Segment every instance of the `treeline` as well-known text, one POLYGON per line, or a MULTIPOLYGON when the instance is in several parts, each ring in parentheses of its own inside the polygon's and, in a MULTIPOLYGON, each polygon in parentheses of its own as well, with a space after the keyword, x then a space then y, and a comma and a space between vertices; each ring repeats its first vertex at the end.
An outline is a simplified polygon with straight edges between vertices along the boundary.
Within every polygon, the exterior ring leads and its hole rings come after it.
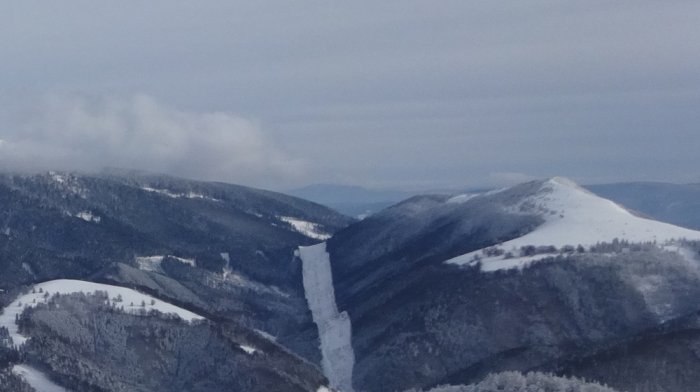
POLYGON ((463 386, 441 386, 430 390, 429 392, 616 392, 615 390, 597 383, 588 382, 575 378, 570 378, 558 377, 553 375, 535 372, 524 374, 517 372, 511 371, 490 375, 480 383, 463 386))
POLYGON ((31 392, 35 391, 18 376, 12 373, 12 366, 19 361, 19 352, 12 347, 12 340, 9 335, 9 331, 4 327, 0 327, 0 392, 31 392))
MULTIPOLYGON (((588 253, 601 254, 615 254, 619 253, 648 251, 657 248, 659 245, 655 242, 631 242, 627 240, 615 238, 610 242, 599 242, 594 245, 586 247, 580 244, 576 245, 566 245, 559 247, 552 245, 527 245, 507 250, 498 245, 488 247, 481 250, 481 255, 475 255, 476 262, 483 257, 498 257, 502 256, 505 259, 510 259, 516 257, 527 257, 546 254, 549 255, 568 255, 588 253)), ((700 246, 697 241, 693 242, 689 241, 679 240, 678 243, 685 244, 696 247, 700 252, 700 246)))
POLYGON ((22 378, 12 373, 11 368, 0 368, 0 392, 36 392, 33 388, 26 383, 22 378))

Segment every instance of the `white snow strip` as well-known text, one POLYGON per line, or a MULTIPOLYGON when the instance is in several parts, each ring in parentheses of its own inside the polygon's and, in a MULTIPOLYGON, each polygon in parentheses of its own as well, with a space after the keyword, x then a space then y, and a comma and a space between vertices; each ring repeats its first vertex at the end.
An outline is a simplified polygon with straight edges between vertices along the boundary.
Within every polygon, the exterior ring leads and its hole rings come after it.
POLYGON ((95 215, 88 211, 82 211, 78 213, 74 216, 87 222, 89 222, 100 223, 101 219, 101 217, 95 215))
POLYGON ((139 269, 146 271, 162 273, 161 265, 162 259, 163 261, 164 256, 137 256, 135 259, 139 269))
POLYGON ((282 221, 287 223, 291 225, 293 229, 299 233, 304 235, 310 238, 322 240, 326 240, 331 237, 331 235, 321 230, 318 224, 302 220, 297 218, 285 216, 277 217, 282 221))
POLYGON ((277 338, 274 336, 264 331, 258 329, 254 329, 254 331, 264 338, 270 341, 275 342, 277 341, 277 338))
POLYGON ((298 254, 302 261, 303 283, 305 291, 305 296, 314 321, 317 326, 321 342, 322 366, 324 374, 328 379, 332 388, 345 392, 353 392, 352 375, 355 358, 351 342, 351 323, 346 311, 339 314, 335 300, 329 253, 326 252, 326 242, 312 246, 299 248, 298 254))
MULTIPOLYGON (((611 201, 595 195, 565 178, 556 177, 544 183, 540 191, 515 206, 508 208, 511 213, 539 214, 546 221, 533 231, 521 237, 503 243, 496 246, 506 251, 518 251, 521 247, 530 245, 539 246, 554 246, 558 248, 568 245, 589 247, 600 242, 610 242, 615 238, 632 242, 652 242, 663 243, 683 238, 691 240, 700 240, 700 232, 636 216, 624 208, 611 201)), ((460 265, 473 264, 476 258, 480 258, 482 270, 487 271, 518 267, 533 261, 532 257, 507 259, 502 256, 490 257, 483 257, 481 249, 447 260, 447 263, 460 265)))
POLYGON ((135 260, 139 269, 147 271, 162 273, 163 271, 161 267, 161 264, 165 257, 168 257, 180 262, 191 266, 196 268, 196 262, 194 259, 184 258, 168 255, 157 255, 153 256, 137 256, 135 260))
POLYGON ((200 199, 220 202, 221 200, 204 195, 200 193, 192 192, 192 191, 185 193, 174 193, 169 190, 165 189, 158 189, 150 187, 142 187, 141 189, 148 192, 157 193, 172 198, 200 199))
POLYGON ((245 345, 239 345, 240 348, 248 354, 251 355, 258 351, 257 349, 251 346, 245 345))
POLYGON ((196 267, 196 263, 195 259, 185 258, 178 257, 174 256, 168 256, 184 264, 191 265, 189 266, 196 267))
POLYGON ((222 280, 226 280, 229 275, 231 274, 232 270, 230 267, 230 257, 229 253, 224 252, 219 254, 226 263, 222 271, 222 280))
POLYGON ((12 372, 22 378, 33 388, 38 392, 69 392, 68 390, 54 383, 42 372, 28 365, 23 364, 13 365, 12 372))
POLYGON ((35 274, 33 270, 30 265, 25 262, 22 263, 22 267, 28 274, 32 275, 36 275, 35 274))
POLYGON ((45 303, 54 293, 67 294, 80 292, 85 293, 93 293, 97 291, 106 291, 110 299, 118 307, 123 306, 125 312, 137 314, 143 310, 147 311, 156 310, 166 314, 176 314, 182 319, 189 322, 203 319, 203 317, 191 312, 143 293, 123 287, 77 280, 61 279, 46 282, 34 285, 31 292, 20 296, 4 309, 0 317, 0 326, 7 328, 15 345, 20 346, 26 342, 27 338, 19 333, 15 319, 26 307, 33 307, 40 303, 45 303), (122 302, 113 301, 121 295, 122 302), (49 297, 44 298, 48 292, 49 297))
POLYGON ((525 257, 516 257, 508 259, 500 259, 490 260, 486 263, 482 263, 481 270, 485 272, 494 272, 492 271, 511 269, 517 268, 521 269, 526 267, 532 263, 549 257, 556 256, 551 254, 540 254, 542 255, 537 255, 525 257))
POLYGON ((462 194, 453 197, 447 200, 447 203, 454 204, 459 204, 464 203, 480 195, 478 194, 462 194))

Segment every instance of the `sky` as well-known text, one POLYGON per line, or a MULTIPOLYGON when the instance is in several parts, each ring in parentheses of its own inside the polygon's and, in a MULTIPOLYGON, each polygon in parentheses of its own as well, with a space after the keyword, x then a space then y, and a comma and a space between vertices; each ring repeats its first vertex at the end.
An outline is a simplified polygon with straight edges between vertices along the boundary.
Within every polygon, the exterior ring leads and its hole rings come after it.
POLYGON ((316 1, 150 0, 146 2, 95 0, 50 1, 25 0, 0 4, 0 166, 6 170, 39 171, 50 169, 92 171, 106 166, 147 170, 198 179, 224 181, 275 189, 287 189, 314 183, 355 184, 375 188, 424 189, 498 186, 561 174, 584 184, 639 180, 700 183, 700 1, 595 0, 565 1, 414 1, 316 1))

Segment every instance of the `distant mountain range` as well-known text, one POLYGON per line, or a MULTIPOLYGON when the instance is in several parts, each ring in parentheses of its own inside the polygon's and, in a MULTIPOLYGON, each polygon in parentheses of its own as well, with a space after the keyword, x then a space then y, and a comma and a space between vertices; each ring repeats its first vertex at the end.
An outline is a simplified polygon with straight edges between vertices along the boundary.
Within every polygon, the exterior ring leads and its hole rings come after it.
MULTIPOLYGON (((659 220, 694 229, 700 229, 700 184, 675 184, 659 182, 629 182, 598 185, 587 185, 583 187, 603 197, 614 201, 631 209, 659 220)), ((489 189, 473 189, 466 191, 407 192, 395 190, 376 190, 355 186, 317 184, 288 191, 289 194, 325 205, 348 216, 365 217, 413 196, 427 193, 448 195, 458 193, 481 193, 489 189)))
POLYGON ((379 211, 409 197, 413 196, 415 193, 392 190, 375 190, 357 186, 325 184, 314 184, 301 188, 293 189, 286 192, 291 195, 322 204, 346 215, 356 217, 363 217, 379 211))
POLYGON ((137 391, 370 391, 570 391, 691 392, 700 384, 700 250, 700 186, 651 183, 616 184, 582 187, 560 176, 497 190, 434 193, 425 195, 328 185, 307 187, 293 193, 312 200, 236 185, 194 181, 146 173, 112 170, 97 174, 54 172, 35 175, 0 174, 0 364, 0 391, 38 392, 137 391), (334 212, 333 206, 361 219, 334 212))

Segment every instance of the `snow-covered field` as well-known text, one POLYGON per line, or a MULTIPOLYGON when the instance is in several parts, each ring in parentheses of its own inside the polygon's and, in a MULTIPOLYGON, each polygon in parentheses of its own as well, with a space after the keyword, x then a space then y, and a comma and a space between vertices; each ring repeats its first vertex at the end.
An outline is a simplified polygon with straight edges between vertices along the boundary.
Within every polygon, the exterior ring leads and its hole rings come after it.
POLYGON ((97 291, 107 292, 109 297, 113 300, 121 296, 122 301, 116 305, 123 306, 126 312, 138 313, 142 310, 156 310, 168 314, 175 314, 187 322, 203 319, 201 316, 166 302, 128 288, 78 280, 60 279, 34 285, 32 291, 19 297, 4 309, 4 313, 0 315, 0 326, 8 328, 15 345, 21 345, 28 339, 19 334, 15 321, 15 317, 28 307, 33 307, 40 303, 45 303, 47 299, 46 294, 52 295, 57 293, 62 294, 67 294, 80 292, 87 293, 93 293, 97 291))
POLYGON ((351 343, 351 324, 347 312, 339 313, 335 299, 329 255, 326 251, 326 242, 312 246, 306 247, 300 247, 298 252, 303 264, 303 283, 306 297, 314 322, 317 326, 321 342, 322 364, 324 374, 328 379, 332 387, 344 392, 353 392, 352 375, 355 357, 351 343))
POLYGON ((507 258, 503 256, 485 257, 481 249, 445 261, 451 264, 464 265, 474 263, 476 258, 480 259, 482 270, 487 271, 521 267, 535 261, 551 256, 551 253, 518 258, 520 248, 524 246, 552 246, 560 248, 566 245, 588 247, 600 242, 610 242, 615 238, 632 242, 655 242, 662 244, 679 239, 700 240, 700 232, 640 217, 611 201, 597 196, 565 178, 555 177, 543 183, 539 192, 507 210, 513 213, 539 213, 546 221, 533 231, 521 237, 497 245, 501 250, 512 253, 515 257, 507 258))

